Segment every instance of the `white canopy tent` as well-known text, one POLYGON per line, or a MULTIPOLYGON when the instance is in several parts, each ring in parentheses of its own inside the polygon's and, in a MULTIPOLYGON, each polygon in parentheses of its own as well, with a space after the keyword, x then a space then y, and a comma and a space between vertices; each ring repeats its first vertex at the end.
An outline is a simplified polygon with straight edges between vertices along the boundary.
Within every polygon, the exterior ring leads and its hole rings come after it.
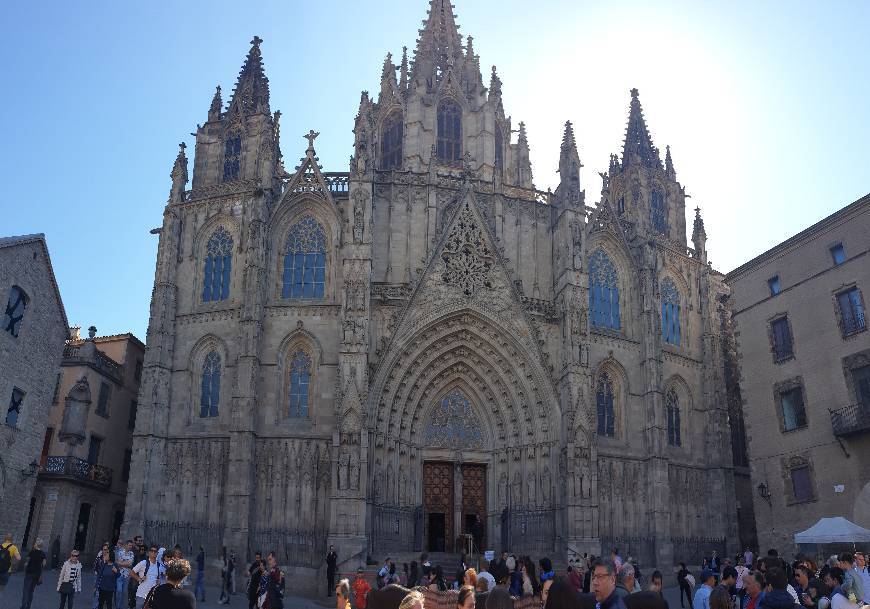
POLYGON ((842 543, 870 542, 870 531, 842 517, 822 518, 810 528, 794 535, 795 544, 819 544, 842 543))

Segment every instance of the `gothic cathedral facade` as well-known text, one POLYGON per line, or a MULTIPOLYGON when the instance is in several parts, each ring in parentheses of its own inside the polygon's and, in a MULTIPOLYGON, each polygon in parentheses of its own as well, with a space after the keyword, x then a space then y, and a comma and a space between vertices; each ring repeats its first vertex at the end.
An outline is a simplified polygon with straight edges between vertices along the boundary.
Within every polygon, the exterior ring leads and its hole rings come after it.
POLYGON ((395 65, 387 55, 377 96, 361 94, 349 172, 322 172, 312 131, 298 169, 285 171, 279 146, 279 112, 271 112, 259 38, 255 38, 226 107, 218 90, 196 139, 191 186, 183 144, 173 167, 171 194, 162 219, 124 532, 144 532, 147 539, 184 540, 216 557, 222 545, 242 553, 276 549, 281 563, 314 574, 329 543, 337 546, 344 571, 386 552, 455 551, 472 540, 479 549, 511 549, 539 554, 596 553, 615 545, 648 565, 669 566, 714 548, 734 552, 737 518, 723 359, 723 277, 707 263, 704 225, 697 211, 688 247, 684 188, 678 183, 669 149, 663 161, 648 132, 636 89, 632 93, 622 156, 612 155, 598 202, 587 206, 573 129, 566 123, 555 193, 534 188, 524 123, 515 140, 495 67, 486 87, 470 35, 463 44, 448 0, 432 0, 415 51, 395 65))

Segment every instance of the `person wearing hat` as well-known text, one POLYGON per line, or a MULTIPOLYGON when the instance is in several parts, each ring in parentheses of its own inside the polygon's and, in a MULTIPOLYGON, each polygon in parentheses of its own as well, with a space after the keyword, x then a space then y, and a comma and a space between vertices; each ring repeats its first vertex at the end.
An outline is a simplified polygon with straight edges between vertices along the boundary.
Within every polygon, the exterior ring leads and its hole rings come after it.
POLYGON ((352 585, 354 597, 354 606, 358 609, 366 609, 366 596, 372 589, 364 575, 363 567, 359 567, 357 571, 357 576, 352 585))
POLYGON ((713 570, 706 568, 701 571, 700 578, 701 584, 695 593, 693 604, 693 609, 710 609, 709 601, 713 588, 716 584, 716 575, 713 570))

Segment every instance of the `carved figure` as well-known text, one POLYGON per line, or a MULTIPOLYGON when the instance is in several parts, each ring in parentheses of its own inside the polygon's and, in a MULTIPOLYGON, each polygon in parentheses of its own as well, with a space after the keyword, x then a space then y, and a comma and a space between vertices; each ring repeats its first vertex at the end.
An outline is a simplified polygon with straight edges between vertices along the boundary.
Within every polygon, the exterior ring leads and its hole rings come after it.
POLYGON ((342 490, 349 488, 348 483, 348 472, 350 460, 350 457, 347 451, 343 449, 339 458, 338 477, 338 488, 342 490))
POLYGON ((348 483, 351 490, 359 490, 359 479, 360 467, 359 458, 355 451, 350 455, 349 474, 349 479, 348 483))

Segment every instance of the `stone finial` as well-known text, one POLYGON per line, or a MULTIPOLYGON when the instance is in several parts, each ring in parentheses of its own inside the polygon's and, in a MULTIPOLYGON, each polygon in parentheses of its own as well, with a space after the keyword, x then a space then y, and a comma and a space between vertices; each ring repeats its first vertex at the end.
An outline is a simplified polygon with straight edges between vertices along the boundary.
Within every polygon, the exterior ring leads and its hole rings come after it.
POLYGON ((81 325, 69 326, 69 331, 70 339, 74 341, 81 340, 81 325))
POLYGON ((96 336, 97 328, 93 325, 88 328, 88 334, 89 340, 93 340, 96 336))
POLYGON ((314 153, 314 140, 319 136, 319 132, 315 132, 313 129, 303 136, 303 137, 308 140, 308 147, 306 152, 314 153))

